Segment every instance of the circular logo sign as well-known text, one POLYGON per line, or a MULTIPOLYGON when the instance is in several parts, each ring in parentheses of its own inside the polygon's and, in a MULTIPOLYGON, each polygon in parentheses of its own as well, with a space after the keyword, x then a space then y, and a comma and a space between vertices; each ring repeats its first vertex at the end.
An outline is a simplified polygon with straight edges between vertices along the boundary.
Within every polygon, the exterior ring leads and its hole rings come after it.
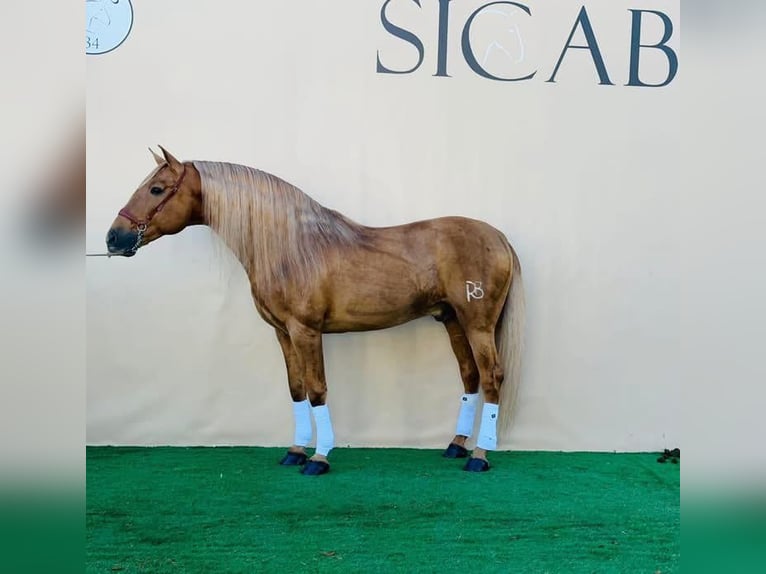
POLYGON ((86 0, 86 54, 97 55, 109 52, 120 46, 130 33, 133 22, 133 9, 130 0, 86 0))

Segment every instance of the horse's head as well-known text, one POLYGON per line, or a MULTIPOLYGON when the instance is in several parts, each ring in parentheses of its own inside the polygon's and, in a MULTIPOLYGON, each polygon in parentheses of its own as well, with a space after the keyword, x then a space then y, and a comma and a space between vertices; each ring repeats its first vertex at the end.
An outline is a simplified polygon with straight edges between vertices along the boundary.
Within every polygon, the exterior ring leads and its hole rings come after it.
POLYGON ((106 241, 109 253, 116 255, 133 256, 139 248, 164 235, 176 234, 189 225, 199 224, 203 223, 200 179, 199 174, 192 164, 180 162, 160 145, 164 158, 152 151, 157 166, 139 186, 117 216, 107 234, 106 241))

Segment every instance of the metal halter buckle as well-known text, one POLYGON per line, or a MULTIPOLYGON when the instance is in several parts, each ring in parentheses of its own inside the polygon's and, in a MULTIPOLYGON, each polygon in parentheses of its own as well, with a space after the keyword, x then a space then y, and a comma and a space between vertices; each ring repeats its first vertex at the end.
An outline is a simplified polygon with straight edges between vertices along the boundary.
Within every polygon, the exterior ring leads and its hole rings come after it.
POLYGON ((125 251, 128 253, 135 254, 139 248, 143 240, 144 234, 147 228, 147 223, 138 223, 137 226, 137 238, 135 244, 128 250, 125 251))

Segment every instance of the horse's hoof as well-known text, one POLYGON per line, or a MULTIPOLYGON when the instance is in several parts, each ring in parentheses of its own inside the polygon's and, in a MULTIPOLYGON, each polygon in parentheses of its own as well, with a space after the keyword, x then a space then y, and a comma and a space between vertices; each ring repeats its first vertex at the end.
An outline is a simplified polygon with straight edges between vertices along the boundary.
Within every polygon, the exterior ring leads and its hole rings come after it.
POLYGON ((486 460, 477 458, 469 458, 465 465, 463 470, 471 472, 484 472, 489 471, 490 467, 489 463, 486 460))
POLYGON ((454 443, 450 443, 450 444, 444 452, 443 457, 452 459, 459 458, 466 458, 468 455, 468 450, 462 446, 458 445, 454 443))
POLYGON ((289 466, 302 465, 306 463, 307 458, 306 454, 302 453, 288 451, 284 457, 281 460, 279 464, 289 466))
POLYGON ((303 468, 300 472, 305 475, 321 475, 326 473, 330 471, 330 466, 327 462, 316 460, 308 460, 303 468))

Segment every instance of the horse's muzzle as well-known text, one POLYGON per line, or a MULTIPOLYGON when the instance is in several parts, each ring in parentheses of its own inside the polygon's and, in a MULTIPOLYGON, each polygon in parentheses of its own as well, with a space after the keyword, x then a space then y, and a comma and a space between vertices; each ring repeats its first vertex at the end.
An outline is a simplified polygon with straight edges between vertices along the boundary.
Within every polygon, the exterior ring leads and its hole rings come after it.
POLYGON ((131 230, 124 230, 113 228, 108 231, 106 238, 107 249, 110 254, 117 255, 122 255, 128 257, 135 255, 138 241, 138 232, 131 230))

